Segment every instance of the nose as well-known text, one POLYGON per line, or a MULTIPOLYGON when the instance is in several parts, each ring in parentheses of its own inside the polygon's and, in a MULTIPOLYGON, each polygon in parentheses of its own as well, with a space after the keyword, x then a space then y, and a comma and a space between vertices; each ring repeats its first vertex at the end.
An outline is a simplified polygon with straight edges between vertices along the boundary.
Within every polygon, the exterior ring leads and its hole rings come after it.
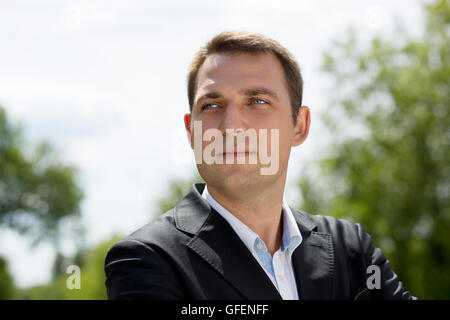
POLYGON ((221 124, 220 129, 225 136, 226 130, 229 129, 234 130, 238 134, 242 132, 248 128, 247 122, 245 116, 243 108, 236 102, 231 101, 226 107, 221 120, 221 124))

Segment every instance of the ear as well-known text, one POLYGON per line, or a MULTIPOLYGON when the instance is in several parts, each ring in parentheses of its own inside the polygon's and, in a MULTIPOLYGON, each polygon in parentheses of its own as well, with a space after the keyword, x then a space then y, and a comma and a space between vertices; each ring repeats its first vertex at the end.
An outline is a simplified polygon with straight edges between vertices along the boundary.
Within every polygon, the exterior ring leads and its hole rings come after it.
POLYGON ((184 119, 185 129, 187 134, 188 140, 191 146, 192 149, 192 136, 190 126, 191 118, 191 114, 187 113, 184 115, 184 119))
POLYGON ((296 124, 294 127, 294 140, 293 138, 292 146, 297 146, 303 143, 306 139, 308 135, 310 126, 310 111, 309 107, 305 106, 301 106, 297 114, 296 124))

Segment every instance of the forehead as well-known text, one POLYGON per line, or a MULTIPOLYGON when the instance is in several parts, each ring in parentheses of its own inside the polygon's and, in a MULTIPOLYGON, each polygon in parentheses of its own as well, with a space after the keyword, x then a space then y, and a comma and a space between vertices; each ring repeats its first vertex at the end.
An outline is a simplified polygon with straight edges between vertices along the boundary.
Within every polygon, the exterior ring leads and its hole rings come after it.
POLYGON ((198 73, 197 78, 197 91, 196 96, 209 91, 227 87, 233 87, 240 88, 251 85, 263 85, 273 90, 282 95, 287 93, 286 81, 281 63, 273 54, 267 53, 235 53, 231 54, 225 53, 223 54, 215 54, 211 55, 205 60, 198 73))

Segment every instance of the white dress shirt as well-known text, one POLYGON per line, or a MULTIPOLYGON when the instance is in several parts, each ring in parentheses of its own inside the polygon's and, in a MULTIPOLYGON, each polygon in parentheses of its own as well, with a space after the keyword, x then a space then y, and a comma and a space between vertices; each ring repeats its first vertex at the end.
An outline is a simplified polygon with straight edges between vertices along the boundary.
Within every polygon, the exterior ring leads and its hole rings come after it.
POLYGON ((302 237, 294 217, 289 207, 284 198, 282 204, 282 211, 283 231, 281 247, 274 253, 273 258, 269 253, 265 244, 259 236, 246 225, 216 201, 208 191, 206 184, 202 196, 212 208, 214 208, 230 225, 259 263, 278 291, 284 300, 298 300, 298 293, 291 259, 293 251, 302 243, 302 237))

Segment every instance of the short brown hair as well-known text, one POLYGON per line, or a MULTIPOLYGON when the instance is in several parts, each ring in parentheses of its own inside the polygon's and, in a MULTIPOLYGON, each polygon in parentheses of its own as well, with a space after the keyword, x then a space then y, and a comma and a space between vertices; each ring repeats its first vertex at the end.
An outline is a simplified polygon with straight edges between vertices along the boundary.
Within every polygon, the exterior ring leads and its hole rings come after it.
POLYGON ((217 35, 198 51, 194 57, 189 67, 187 81, 188 98, 191 113, 193 107, 194 99, 197 88, 197 78, 198 72, 207 57, 215 53, 272 53, 278 58, 283 68, 289 93, 294 123, 295 124, 298 111, 302 103, 303 80, 301 74, 299 66, 295 58, 289 51, 276 41, 261 34, 242 31, 227 31, 217 35))

